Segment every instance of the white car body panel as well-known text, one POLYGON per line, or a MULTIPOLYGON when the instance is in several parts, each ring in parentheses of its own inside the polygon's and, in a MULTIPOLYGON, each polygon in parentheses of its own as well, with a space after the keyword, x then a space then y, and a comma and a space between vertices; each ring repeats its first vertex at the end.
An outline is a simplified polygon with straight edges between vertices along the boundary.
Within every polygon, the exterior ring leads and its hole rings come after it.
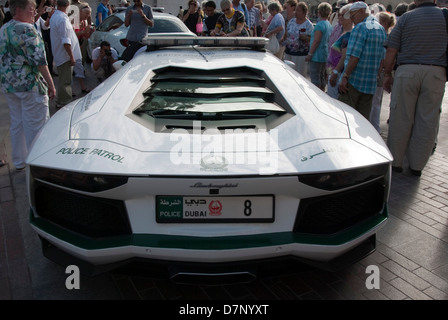
MULTIPOLYGON (((75 107, 71 117, 70 140, 65 144, 54 145, 54 133, 44 130, 42 139, 36 142, 39 146, 30 153, 30 161, 42 155, 35 155, 34 150, 47 150, 47 156, 39 159, 46 164, 53 162, 59 167, 66 167, 75 170, 84 170, 83 162, 79 162, 80 155, 68 155, 58 151, 64 148, 68 149, 85 148, 89 153, 96 149, 108 151, 127 159, 122 161, 108 161, 105 157, 102 162, 92 162, 91 171, 105 173, 118 171, 115 165, 119 165, 119 171, 128 174, 158 174, 166 172, 166 168, 159 168, 160 172, 148 171, 142 173, 144 162, 140 157, 151 157, 155 163, 165 163, 171 152, 178 145, 181 138, 149 130, 128 117, 130 111, 121 107, 134 99, 143 83, 147 81, 153 67, 161 68, 166 64, 185 67, 203 59, 199 54, 193 53, 187 57, 181 56, 187 61, 173 64, 170 57, 175 53, 168 51, 157 54, 157 60, 145 62, 145 56, 137 57, 125 67, 125 71, 112 76, 110 81, 101 84, 91 93, 84 98, 73 103, 75 107), (127 134, 123 134, 118 128, 126 128, 127 134), (126 94, 116 94, 125 87, 126 94), (102 117, 94 117, 99 112, 102 117), (46 148, 41 143, 50 144, 46 148), (101 112, 106 107, 108 112, 101 112)), ((312 167, 308 169, 302 158, 324 151, 340 155, 342 166, 338 166, 334 157, 324 166, 325 161, 329 157, 321 156, 316 161, 322 161, 317 167, 326 167, 330 170, 337 170, 349 164, 352 159, 361 166, 392 158, 381 138, 368 123, 359 117, 346 119, 343 110, 343 105, 326 96, 319 95, 318 89, 299 76, 293 77, 286 69, 280 72, 285 67, 272 56, 260 62, 250 56, 257 54, 251 52, 243 54, 247 59, 236 57, 234 53, 222 54, 216 63, 212 59, 207 66, 211 69, 223 67, 223 56, 227 57, 230 66, 235 66, 233 59, 238 59, 240 65, 263 69, 276 83, 284 96, 294 105, 294 94, 298 87, 302 90, 300 104, 296 108, 298 116, 282 124, 283 128, 278 133, 278 146, 271 145, 273 149, 268 152, 267 157, 275 153, 279 163, 278 173, 305 172, 313 171, 312 167), (339 109, 334 108, 328 109, 314 103, 318 97, 328 104, 338 105, 339 109), (359 124, 355 127, 348 127, 347 120, 354 124, 356 120, 359 124)), ((254 166, 250 165, 246 168, 231 166, 226 174, 234 172, 243 174, 254 172, 254 166)), ((215 140, 219 140, 221 135, 202 135, 202 146, 206 147, 215 140)), ((176 166, 168 170, 175 174, 185 174, 196 172, 190 168, 176 166)), ((88 161, 90 157, 83 154, 82 158, 88 161)), ((237 141, 231 135, 227 135, 230 140, 237 141)))

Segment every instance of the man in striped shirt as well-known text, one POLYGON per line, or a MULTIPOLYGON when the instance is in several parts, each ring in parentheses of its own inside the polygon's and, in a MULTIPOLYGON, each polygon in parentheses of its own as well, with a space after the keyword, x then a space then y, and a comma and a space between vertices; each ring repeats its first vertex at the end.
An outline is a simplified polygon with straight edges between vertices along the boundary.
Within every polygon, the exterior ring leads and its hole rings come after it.
POLYGON ((392 91, 391 98, 388 139, 387 144, 394 158, 393 163, 393 171, 401 172, 404 159, 407 155, 410 171, 414 176, 420 176, 431 154, 437 134, 442 100, 444 95, 446 78, 445 69, 447 65, 447 30, 444 16, 442 10, 435 5, 434 0, 415 0, 416 8, 402 15, 399 21, 392 31, 386 43, 387 48, 384 68, 385 74, 383 86, 388 93, 392 91), (396 64, 398 66, 394 75, 391 74, 396 64))
POLYGON ((368 6, 364 2, 360 1, 352 4, 349 12, 347 12, 355 25, 350 35, 344 63, 344 72, 339 87, 339 100, 353 107, 367 119, 369 119, 372 106, 372 101, 377 85, 377 78, 380 64, 384 57, 385 52, 384 45, 386 38, 386 34, 384 29, 373 16, 369 16, 368 6))

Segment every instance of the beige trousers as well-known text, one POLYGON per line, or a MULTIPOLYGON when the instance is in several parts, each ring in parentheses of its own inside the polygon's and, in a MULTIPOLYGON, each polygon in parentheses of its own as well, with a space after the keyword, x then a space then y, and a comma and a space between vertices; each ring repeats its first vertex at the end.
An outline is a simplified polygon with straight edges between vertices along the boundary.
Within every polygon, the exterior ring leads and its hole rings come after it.
POLYGON ((414 170, 423 170, 431 154, 436 139, 440 116, 440 110, 445 88, 446 76, 444 67, 425 65, 409 64, 399 66, 395 73, 393 86, 391 94, 389 126, 389 130, 387 144, 394 158, 393 166, 402 167, 405 156, 408 160, 410 168, 414 170))

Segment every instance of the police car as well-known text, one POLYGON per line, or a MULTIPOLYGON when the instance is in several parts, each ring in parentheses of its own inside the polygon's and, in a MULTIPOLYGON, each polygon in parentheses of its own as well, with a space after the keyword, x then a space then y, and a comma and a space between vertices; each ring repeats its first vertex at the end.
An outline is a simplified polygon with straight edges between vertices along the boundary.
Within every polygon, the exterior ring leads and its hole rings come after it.
POLYGON ((338 270, 363 258, 375 250, 375 234, 388 221, 387 205, 391 180, 391 155, 382 138, 366 119, 352 108, 328 96, 265 49, 267 39, 203 37, 194 38, 162 37, 148 40, 146 49, 87 95, 61 109, 51 118, 35 141, 27 160, 28 189, 31 211, 30 223, 41 239, 44 256, 64 265, 76 263, 85 273, 97 274, 134 262, 162 265, 172 277, 194 275, 243 275, 250 266, 261 266, 263 262, 289 258, 329 270, 338 270))

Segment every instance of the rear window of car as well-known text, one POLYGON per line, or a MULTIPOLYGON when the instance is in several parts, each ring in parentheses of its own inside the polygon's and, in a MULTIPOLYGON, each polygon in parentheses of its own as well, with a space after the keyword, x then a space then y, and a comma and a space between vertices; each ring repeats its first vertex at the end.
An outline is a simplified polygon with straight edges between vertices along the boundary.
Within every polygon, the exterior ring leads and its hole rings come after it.
POLYGON ((148 32, 151 33, 163 33, 184 32, 189 32, 188 28, 184 25, 182 25, 180 19, 178 22, 172 19, 168 19, 166 18, 164 19, 158 16, 154 17, 154 26, 148 28, 148 32))
POLYGON ((144 113, 156 118, 166 118, 224 120, 247 118, 264 118, 273 113, 282 113, 286 111, 274 101, 274 92, 266 86, 266 81, 262 74, 248 68, 208 70, 197 70, 181 68, 167 68, 154 76, 151 80, 151 86, 143 92, 144 100, 134 113, 144 113))
POLYGON ((105 19, 97 28, 98 31, 105 32, 115 29, 119 27, 124 23, 122 19, 115 15, 112 15, 105 19))

